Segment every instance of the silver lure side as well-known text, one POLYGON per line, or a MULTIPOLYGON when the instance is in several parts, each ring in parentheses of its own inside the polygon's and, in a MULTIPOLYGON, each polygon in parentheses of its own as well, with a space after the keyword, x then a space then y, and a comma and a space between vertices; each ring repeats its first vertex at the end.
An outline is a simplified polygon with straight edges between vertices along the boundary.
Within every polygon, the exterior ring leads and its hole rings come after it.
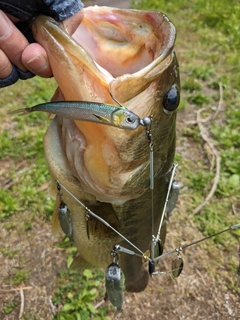
POLYGON ((123 129, 129 130, 133 130, 137 128, 140 124, 140 119, 137 115, 130 111, 125 108, 103 103, 80 101, 58 101, 54 102, 43 103, 29 108, 18 109, 8 113, 13 114, 23 115, 38 111, 52 113, 65 118, 72 120, 78 120, 96 123, 103 124, 116 127, 123 129))

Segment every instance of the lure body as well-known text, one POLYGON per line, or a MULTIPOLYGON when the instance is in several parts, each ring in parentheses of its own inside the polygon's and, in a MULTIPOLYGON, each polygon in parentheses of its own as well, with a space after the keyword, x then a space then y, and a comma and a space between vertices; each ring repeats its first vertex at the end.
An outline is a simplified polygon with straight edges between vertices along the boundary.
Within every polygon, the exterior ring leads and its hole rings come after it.
POLYGON ((137 128, 140 124, 140 119, 137 115, 125 108, 103 103, 80 101, 59 101, 55 102, 44 103, 28 108, 19 109, 9 113, 13 114, 17 113, 21 115, 27 114, 35 111, 39 111, 51 113, 58 115, 71 120, 79 120, 91 122, 108 125, 124 129, 133 130, 137 128))
POLYGON ((124 299, 124 288, 125 278, 123 273, 117 263, 113 263, 109 265, 106 271, 105 277, 106 277, 105 283, 108 297, 111 303, 116 307, 115 316, 120 313, 123 313, 122 306, 124 299))

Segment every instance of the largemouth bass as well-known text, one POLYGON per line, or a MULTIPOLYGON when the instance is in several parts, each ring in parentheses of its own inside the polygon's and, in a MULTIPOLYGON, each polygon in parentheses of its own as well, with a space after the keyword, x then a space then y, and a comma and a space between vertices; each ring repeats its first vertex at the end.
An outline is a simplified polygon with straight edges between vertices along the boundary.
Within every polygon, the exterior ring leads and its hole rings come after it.
MULTIPOLYGON (((57 180, 92 211, 107 222, 144 252, 150 249, 153 232, 157 232, 163 209, 174 159, 176 110, 179 102, 179 73, 177 60, 174 52, 175 28, 166 16, 160 13, 132 10, 122 10, 114 8, 93 6, 84 9, 84 18, 72 38, 60 25, 50 18, 42 16, 35 19, 32 30, 36 40, 46 49, 52 70, 59 87, 53 99, 72 101, 89 101, 116 105, 108 91, 110 82, 112 96, 141 119, 152 116, 151 132, 154 158, 154 189, 150 190, 150 176, 149 143, 144 126, 130 131, 99 124, 69 119, 59 115, 54 118, 44 137, 44 151, 50 174, 53 180, 53 193, 58 194, 54 181, 57 180)), ((96 267, 106 268, 112 263, 111 250, 115 243, 132 251, 133 247, 100 221, 91 216, 86 216, 86 209, 82 207, 66 192, 62 189, 62 198, 71 212, 73 238, 79 252, 78 263, 86 267, 90 264, 96 267)), ((119 252, 119 264, 126 278, 125 286, 127 291, 142 291, 147 286, 149 275, 141 258, 119 252)), ((160 237, 163 245, 166 233, 166 224, 164 219, 160 237)), ((55 228, 58 222, 56 209, 53 219, 55 228)))

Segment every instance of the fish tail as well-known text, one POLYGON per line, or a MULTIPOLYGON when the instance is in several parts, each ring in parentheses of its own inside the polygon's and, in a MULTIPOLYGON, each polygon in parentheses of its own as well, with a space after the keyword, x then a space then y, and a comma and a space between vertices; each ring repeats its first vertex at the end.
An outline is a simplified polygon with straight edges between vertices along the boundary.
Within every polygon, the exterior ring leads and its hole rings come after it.
POLYGON ((114 313, 114 320, 116 318, 118 314, 122 314, 125 318, 126 316, 122 308, 120 307, 121 308, 116 308, 115 312, 114 313))
POLYGON ((8 114, 15 114, 19 115, 19 116, 28 114, 32 112, 33 111, 34 111, 32 107, 28 107, 30 108, 25 108, 13 110, 14 111, 9 111, 8 114))

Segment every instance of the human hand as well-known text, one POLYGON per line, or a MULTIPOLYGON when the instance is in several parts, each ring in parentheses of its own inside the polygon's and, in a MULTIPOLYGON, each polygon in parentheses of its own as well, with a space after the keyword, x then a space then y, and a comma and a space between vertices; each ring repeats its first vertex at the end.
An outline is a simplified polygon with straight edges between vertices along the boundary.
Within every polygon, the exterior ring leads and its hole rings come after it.
MULTIPOLYGON (((37 43, 30 43, 22 32, 14 24, 19 20, 10 15, 6 15, 3 11, 0 10, 0 87, 4 87, 15 83, 19 78, 24 79, 30 78, 35 74, 44 77, 50 77, 52 73, 48 60, 46 50, 37 43)), ((82 11, 80 10, 74 15, 63 21, 65 27, 71 35, 73 34, 83 17, 82 11)))
MULTIPOLYGON (((13 21, 17 20, 12 17, 8 17, 4 12, 0 10, 0 79, 6 79, 6 82, 8 82, 7 78, 10 76, 13 71, 13 65, 15 65, 19 70, 23 71, 22 75, 24 78, 24 73, 28 70, 37 75, 44 77, 49 77, 52 73, 48 62, 47 55, 45 51, 39 44, 35 43, 30 44, 26 38, 14 24, 13 21)), ((18 74, 14 77, 18 80, 18 74)))

